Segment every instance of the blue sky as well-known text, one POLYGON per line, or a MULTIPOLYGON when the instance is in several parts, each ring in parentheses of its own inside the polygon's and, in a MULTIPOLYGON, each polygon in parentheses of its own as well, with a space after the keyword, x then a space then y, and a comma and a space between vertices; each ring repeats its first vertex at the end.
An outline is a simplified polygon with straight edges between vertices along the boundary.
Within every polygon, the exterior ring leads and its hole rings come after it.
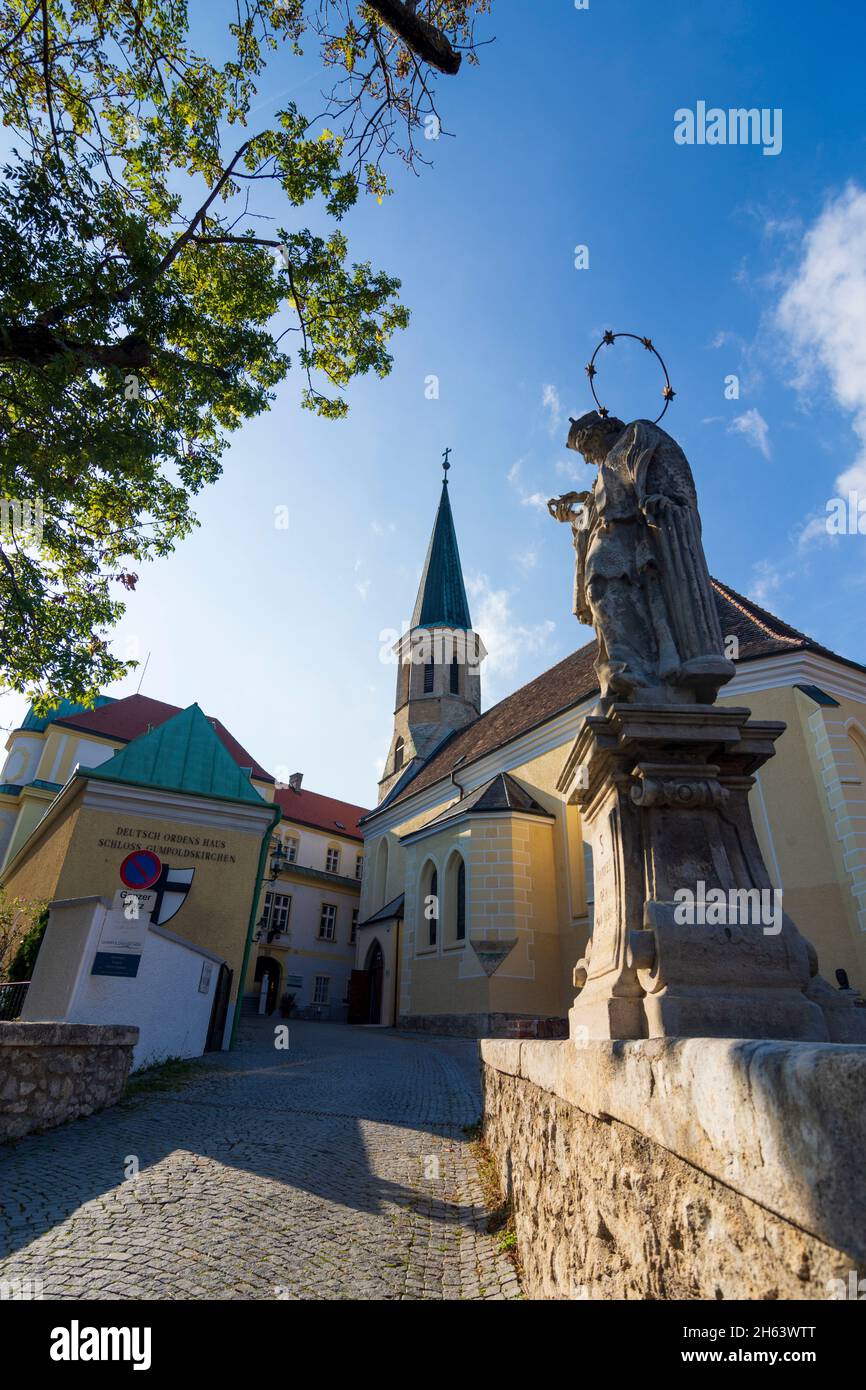
MULTIPOLYGON (((151 653, 142 692, 183 706, 196 699, 270 769, 301 770, 312 789, 371 806, 390 733, 395 669, 381 659, 386 633, 408 621, 439 495, 441 451, 452 447, 451 498, 475 624, 491 651, 482 679, 485 708, 592 637, 570 614, 572 557, 567 530, 548 519, 542 499, 586 482, 583 462, 564 448, 568 417, 592 406, 583 367, 605 328, 651 335, 667 361, 677 396, 663 423, 685 447, 697 479, 710 571, 839 652, 866 663, 866 535, 827 536, 824 525, 827 500, 854 487, 866 500, 866 132, 862 62, 866 25, 861 12, 842 0, 808 3, 596 0, 579 12, 570 0, 497 0, 478 32, 497 41, 438 91, 448 137, 429 144, 435 163, 418 178, 394 169, 394 197, 360 205, 344 222, 353 254, 400 276, 413 322, 394 342, 394 373, 351 385, 347 421, 323 422, 298 408, 300 380, 292 373, 270 411, 234 437, 221 482, 199 500, 200 530, 170 558, 144 568, 115 641, 119 652, 151 653), (783 143, 775 158, 755 146, 681 146, 674 142, 674 112, 703 100, 711 107, 781 108, 783 143), (725 377, 739 376, 740 399, 725 400, 725 377), (289 506, 288 530, 274 528, 274 508, 289 506), (589 269, 573 267, 577 245, 589 247, 589 269), (425 379, 439 376, 439 400, 425 399, 425 379)), ((599 395, 625 420, 659 413, 661 379, 649 354, 618 347, 600 360, 599 395)), ((303 110, 316 110, 316 64, 285 54, 261 83, 262 119, 291 92, 303 110)), ((5 699, 1 722, 17 723, 23 703, 5 699)), ((275 198, 270 210, 290 227, 310 221, 287 214, 275 198)), ((226 7, 191 0, 198 21, 226 7)), ((141 671, 108 693, 134 692, 141 671)))

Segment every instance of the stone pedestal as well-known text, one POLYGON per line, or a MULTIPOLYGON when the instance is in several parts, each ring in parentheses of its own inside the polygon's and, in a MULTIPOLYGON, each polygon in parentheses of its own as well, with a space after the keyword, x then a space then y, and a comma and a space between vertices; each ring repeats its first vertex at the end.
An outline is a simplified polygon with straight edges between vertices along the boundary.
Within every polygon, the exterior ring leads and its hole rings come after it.
POLYGON ((645 705, 614 703, 604 712, 588 716, 563 768, 558 788, 579 805, 593 852, 595 907, 593 933, 586 957, 575 968, 575 984, 581 989, 569 1016, 573 1039, 687 1036, 866 1041, 866 1011, 839 997, 818 976, 815 950, 781 909, 755 835, 748 800, 755 773, 772 755, 784 723, 752 720, 748 709, 700 705, 645 705), (694 912, 682 900, 690 894, 694 912))

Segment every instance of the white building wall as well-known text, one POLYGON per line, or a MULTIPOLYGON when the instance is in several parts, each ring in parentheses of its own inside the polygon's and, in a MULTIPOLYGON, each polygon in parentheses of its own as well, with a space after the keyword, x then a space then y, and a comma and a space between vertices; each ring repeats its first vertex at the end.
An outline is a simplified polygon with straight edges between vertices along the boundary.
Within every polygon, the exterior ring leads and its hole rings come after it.
POLYGON ((90 898, 52 904, 48 925, 21 1017, 27 1021, 61 1020, 74 1023, 131 1025, 140 1028, 140 1037, 133 1054, 133 1071, 173 1057, 198 1057, 204 1051, 221 961, 218 956, 191 945, 163 929, 141 922, 141 956, 136 977, 95 976, 90 973, 103 926, 124 915, 110 911, 107 899, 90 898))

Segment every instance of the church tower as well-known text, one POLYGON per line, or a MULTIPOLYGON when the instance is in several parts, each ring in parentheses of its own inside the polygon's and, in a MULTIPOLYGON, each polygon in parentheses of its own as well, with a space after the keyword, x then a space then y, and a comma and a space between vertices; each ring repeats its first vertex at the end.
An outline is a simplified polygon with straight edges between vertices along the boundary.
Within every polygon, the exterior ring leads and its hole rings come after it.
POLYGON ((479 636, 473 632, 448 493, 449 448, 444 455, 442 492, 409 629, 393 647, 397 658, 397 685, 393 735, 379 791, 380 802, 413 764, 418 767, 450 733, 471 723, 480 713, 480 664, 486 653, 479 636))

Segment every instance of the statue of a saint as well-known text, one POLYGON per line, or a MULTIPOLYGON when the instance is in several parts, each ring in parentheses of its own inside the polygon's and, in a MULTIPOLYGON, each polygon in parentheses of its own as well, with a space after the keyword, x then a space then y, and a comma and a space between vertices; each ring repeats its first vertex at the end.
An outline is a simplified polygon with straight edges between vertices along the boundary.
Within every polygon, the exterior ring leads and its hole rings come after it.
POLYGON ((595 628, 599 646, 597 668, 603 703, 713 703, 721 685, 733 678, 735 667, 725 658, 723 640, 702 544, 695 485, 687 459, 674 439, 653 423, 642 419, 629 424, 593 411, 572 422, 567 445, 599 470, 590 492, 570 493, 547 503, 552 517, 571 524, 576 554, 574 611, 579 620, 595 628))

